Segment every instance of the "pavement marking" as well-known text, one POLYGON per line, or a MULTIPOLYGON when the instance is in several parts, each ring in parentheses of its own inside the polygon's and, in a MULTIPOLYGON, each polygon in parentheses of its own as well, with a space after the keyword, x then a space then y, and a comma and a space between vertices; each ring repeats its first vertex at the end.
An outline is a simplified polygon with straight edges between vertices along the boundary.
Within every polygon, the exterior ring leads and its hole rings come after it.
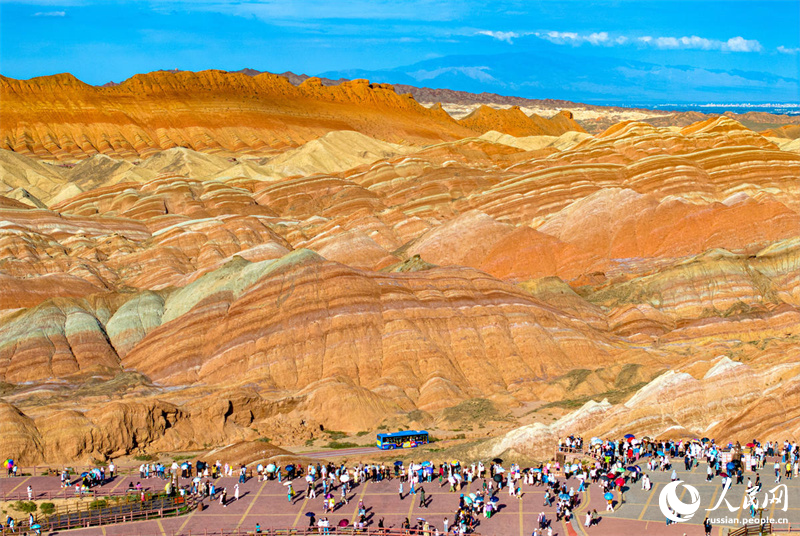
POLYGON ((101 526, 101 531, 103 535, 104 536, 106 536, 106 530, 105 526, 101 526))
MULTIPOLYGON (((709 506, 714 506, 717 495, 719 493, 720 487, 716 487, 713 494, 710 503, 709 501, 709 506)), ((706 509, 706 511, 709 511, 711 509, 706 509)))
POLYGON ((295 517, 294 521, 292 525, 292 529, 296 527, 300 519, 302 514, 305 510, 307 505, 308 499, 309 501, 308 493, 306 492, 304 499, 301 505, 300 509, 295 517))
POLYGON ((650 494, 647 501, 644 506, 637 520, 641 521, 648 509, 652 500, 656 493, 656 491, 660 483, 654 483, 650 494))
POLYGON ((119 478, 119 482, 112 487, 110 491, 114 491, 125 481, 125 477, 120 477, 117 475, 119 478))
POLYGON ((9 491, 8 494, 12 493, 17 490, 20 486, 24 485, 31 477, 29 476, 27 477, 26 477, 16 486, 9 491))
POLYGON ((186 516, 186 518, 178 530, 178 533, 181 533, 185 527, 197 511, 197 508, 190 513, 190 514, 186 516))
POLYGON ((257 501, 266 484, 266 480, 262 482, 256 495, 252 500, 243 514, 240 520, 236 526, 237 529, 241 526, 249 513, 257 501))
POLYGON ((161 532, 162 536, 166 536, 166 532, 161 522, 161 519, 156 519, 157 524, 161 532))
POLYGON ((523 501, 521 498, 518 500, 519 504, 519 534, 520 536, 524 536, 523 523, 523 513, 524 507, 523 501))
POLYGON ((414 501, 416 497, 416 494, 412 497, 410 493, 407 496, 407 498, 410 498, 410 504, 411 502, 408 512, 408 516, 409 522, 410 522, 414 505, 414 501))
MULTIPOLYGON (((362 485, 363 489, 360 495, 359 496, 359 502, 362 501, 365 495, 368 483, 366 480, 362 485)), ((358 513, 358 504, 356 504, 352 518, 352 523, 355 523, 357 519, 358 513)))

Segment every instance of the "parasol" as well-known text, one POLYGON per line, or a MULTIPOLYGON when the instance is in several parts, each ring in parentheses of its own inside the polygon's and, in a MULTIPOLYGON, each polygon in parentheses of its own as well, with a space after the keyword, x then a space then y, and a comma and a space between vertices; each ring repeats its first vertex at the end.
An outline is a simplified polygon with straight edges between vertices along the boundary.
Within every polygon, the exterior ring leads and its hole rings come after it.
POLYGON ((499 464, 503 463, 503 460, 501 458, 496 458, 492 460, 494 464, 495 463, 499 464))
POLYGON ((348 482, 350 481, 350 477, 348 473, 347 475, 346 473, 342 475, 341 474, 340 481, 343 482, 348 482))
POLYGON ((403 464, 403 462, 399 460, 398 460, 394 462, 394 465, 397 466, 402 466, 403 464))
POLYGON ((626 439, 634 439, 635 437, 635 435, 633 434, 627 434, 623 437, 626 439))
POLYGON ((347 527, 349 523, 348 520, 344 519, 342 519, 338 524, 339 527, 347 527))
POLYGON ((606 500, 613 500, 614 496, 613 493, 609 492, 608 492, 604 494, 605 501, 606 500))
POLYGON ((266 466, 266 471, 268 472, 272 472, 276 471, 276 466, 273 464, 271 463, 266 466))
POLYGON ((500 474, 496 474, 495 476, 494 474, 493 480, 496 482, 502 482, 503 478, 500 474))
POLYGON ((305 516, 310 517, 315 517, 315 514, 312 512, 307 512, 306 511, 305 516))
POLYGON ((499 502, 499 498, 497 496, 493 496, 490 498, 490 502, 495 503, 499 502))

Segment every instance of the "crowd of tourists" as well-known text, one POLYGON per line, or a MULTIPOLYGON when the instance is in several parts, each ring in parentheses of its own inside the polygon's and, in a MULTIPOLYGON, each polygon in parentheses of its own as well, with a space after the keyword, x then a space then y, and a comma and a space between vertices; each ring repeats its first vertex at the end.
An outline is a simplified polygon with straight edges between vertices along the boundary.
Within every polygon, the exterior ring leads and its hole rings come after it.
MULTIPOLYGON (((676 459, 687 471, 706 463, 707 479, 721 478, 723 483, 740 484, 761 490, 762 482, 760 471, 772 470, 776 480, 796 478, 800 469, 800 450, 797 443, 777 442, 720 445, 707 438, 692 440, 653 440, 629 434, 616 440, 570 436, 559 440, 558 451, 575 455, 576 463, 555 460, 525 469, 514 463, 504 466, 502 459, 466 464, 455 461, 436 464, 429 462, 362 464, 310 464, 305 467, 293 464, 260 463, 254 466, 237 465, 221 462, 143 463, 139 466, 140 483, 129 482, 128 491, 146 496, 142 481, 165 479, 164 494, 188 496, 219 502, 222 507, 240 499, 240 485, 252 477, 261 482, 273 479, 285 486, 287 501, 294 504, 302 494, 311 501, 319 500, 322 514, 319 518, 309 512, 309 525, 323 533, 330 529, 329 516, 348 505, 352 489, 366 482, 395 480, 400 500, 418 500, 421 510, 430 506, 432 489, 458 495, 458 507, 442 522, 441 531, 423 518, 403 521, 402 527, 421 530, 426 534, 469 534, 498 511, 501 493, 507 493, 509 501, 523 496, 523 486, 541 489, 542 505, 555 513, 551 520, 542 511, 538 516, 534 536, 552 534, 552 522, 570 521, 588 486, 597 485, 606 501, 606 510, 613 511, 627 485, 640 482, 643 491, 653 488, 649 474, 657 471, 670 473, 672 480, 677 480, 676 459), (218 478, 237 476, 234 486, 219 487, 218 478)), ((115 478, 116 466, 111 463, 74 476, 65 469, 60 475, 62 489, 75 486, 78 494, 115 478)), ((371 526, 373 516, 367 517, 367 508, 361 499, 353 525, 356 530, 371 526)), ((584 525, 589 528, 601 521, 595 509, 585 513, 584 525)), ((384 528, 384 518, 379 518, 376 527, 384 528)))

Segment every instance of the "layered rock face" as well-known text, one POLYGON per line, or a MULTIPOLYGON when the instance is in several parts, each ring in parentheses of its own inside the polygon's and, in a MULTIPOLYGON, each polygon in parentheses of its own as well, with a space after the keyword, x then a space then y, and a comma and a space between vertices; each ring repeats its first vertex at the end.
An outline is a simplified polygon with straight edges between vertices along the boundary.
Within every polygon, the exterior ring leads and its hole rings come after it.
POLYGON ((366 80, 351 80, 335 86, 324 86, 318 78, 310 78, 295 86, 283 76, 265 73, 254 76, 222 71, 157 72, 135 76, 118 85, 107 87, 90 86, 67 74, 23 80, 0 77, 0 96, 4 103, 0 116, 1 147, 18 153, 50 160, 69 161, 100 154, 131 160, 146 158, 162 150, 180 147, 211 153, 269 155, 287 147, 295 147, 332 131, 351 130, 392 143, 421 144, 461 138, 494 129, 513 135, 561 134, 569 130, 584 131, 567 112, 550 120, 526 115, 520 111, 488 111, 459 124, 440 108, 430 109, 420 105, 409 95, 400 95, 388 84, 371 84, 366 80))
POLYGON ((460 124, 386 88, 359 81, 334 87, 212 72, 137 76, 117 88, 90 88, 68 77, 24 82, 2 80, 13 105, 2 107, 5 150, 0 151, 0 412, 4 426, 0 447, 25 463, 121 455, 130 452, 191 449, 270 437, 288 446, 312 437, 319 426, 353 433, 424 414, 434 421, 456 404, 480 398, 509 408, 542 403, 589 404, 555 423, 517 429, 490 446, 493 452, 548 445, 559 433, 637 433, 736 436, 754 427, 766 434, 793 434, 794 371, 800 325, 800 157, 727 117, 704 120, 678 130, 627 121, 595 136, 574 132, 567 113, 535 132, 520 110, 478 114, 460 124), (86 105, 98 128, 77 139, 69 113, 55 118, 44 110, 63 93, 86 105), (198 98, 192 127, 174 102, 191 85, 226 102, 253 102, 211 124, 220 104, 198 98), (72 167, 55 166, 29 156, 73 158, 101 152, 72 167), (114 111, 110 104, 145 96, 137 111, 114 111), (303 145, 268 156, 251 154, 282 145, 303 145), (265 139, 272 128, 287 139, 265 139))

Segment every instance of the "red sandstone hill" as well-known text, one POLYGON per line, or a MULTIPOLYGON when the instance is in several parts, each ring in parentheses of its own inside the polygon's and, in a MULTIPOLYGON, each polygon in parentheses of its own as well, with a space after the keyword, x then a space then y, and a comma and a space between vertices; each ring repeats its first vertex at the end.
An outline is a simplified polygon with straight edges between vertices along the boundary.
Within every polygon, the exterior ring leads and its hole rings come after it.
POLYGON ((396 94, 391 86, 356 79, 334 87, 324 86, 314 77, 295 87, 283 76, 268 74, 254 76, 218 71, 172 73, 164 72, 137 75, 114 87, 92 87, 67 74, 21 80, 0 77, 0 98, 3 102, 0 118, 0 146, 23 154, 59 160, 79 159, 98 153, 130 159, 144 158, 164 149, 183 147, 205 152, 269 154, 276 149, 300 145, 333 130, 354 130, 385 141, 415 144, 424 144, 472 136, 476 133, 458 124, 443 111, 430 110, 420 105, 409 96, 396 94))
POLYGON ((214 70, 198 72, 156 72, 134 76, 118 85, 90 86, 67 74, 22 80, 0 77, 0 98, 3 102, 0 118, 0 147, 44 159, 75 160, 99 153, 131 160, 147 157, 161 150, 178 147, 213 153, 269 155, 287 147, 297 146, 335 130, 353 130, 388 142, 421 145, 474 136, 492 130, 514 135, 561 134, 568 130, 582 130, 567 112, 551 120, 527 116, 517 108, 510 110, 481 109, 458 123, 439 107, 424 108, 408 94, 398 95, 389 84, 371 84, 366 80, 345 81, 335 86, 323 85, 318 78, 309 78, 296 86, 283 76, 265 73, 253 76, 214 70))

